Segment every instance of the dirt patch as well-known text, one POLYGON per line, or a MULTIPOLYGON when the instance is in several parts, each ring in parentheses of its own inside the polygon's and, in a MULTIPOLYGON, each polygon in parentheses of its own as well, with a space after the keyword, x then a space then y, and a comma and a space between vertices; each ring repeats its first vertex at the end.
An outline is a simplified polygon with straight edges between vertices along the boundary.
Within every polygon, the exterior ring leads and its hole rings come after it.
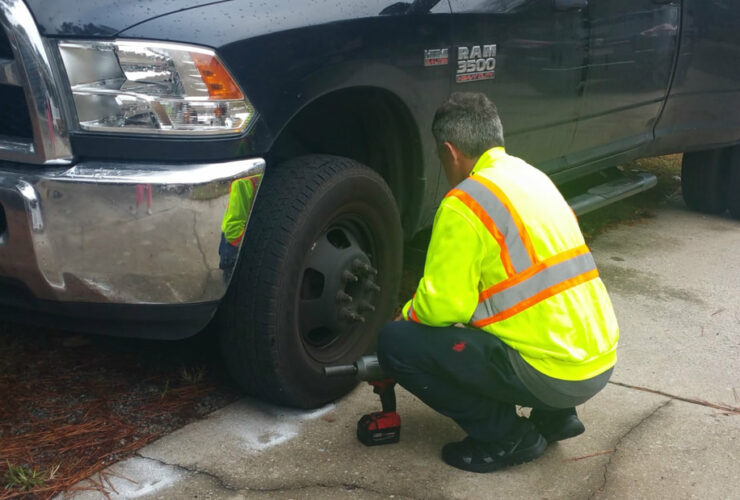
POLYGON ((579 217, 579 222, 587 242, 607 230, 619 225, 640 223, 645 222, 654 217, 653 210, 661 204, 672 198, 680 197, 680 177, 682 154, 642 159, 620 165, 622 169, 629 172, 634 170, 647 172, 655 174, 659 181, 655 188, 579 217))
POLYGON ((234 401, 240 393, 219 368, 217 354, 207 333, 183 342, 163 342, 83 336, 14 325, 0 324, 0 392, 2 399, 0 410, 0 499, 19 498, 49 498, 62 491, 67 491, 80 480, 91 476, 157 438, 234 401))

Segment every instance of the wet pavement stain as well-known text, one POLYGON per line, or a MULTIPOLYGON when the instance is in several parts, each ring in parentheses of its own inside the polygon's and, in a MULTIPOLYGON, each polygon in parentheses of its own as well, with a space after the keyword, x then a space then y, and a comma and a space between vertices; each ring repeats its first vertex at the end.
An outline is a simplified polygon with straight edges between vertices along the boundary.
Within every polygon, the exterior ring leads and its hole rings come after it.
POLYGON ((636 294, 664 301, 672 301, 676 300, 701 305, 707 304, 699 295, 684 289, 663 285, 659 281, 659 275, 634 269, 606 263, 601 263, 599 267, 599 273, 608 290, 627 295, 632 295, 636 294))

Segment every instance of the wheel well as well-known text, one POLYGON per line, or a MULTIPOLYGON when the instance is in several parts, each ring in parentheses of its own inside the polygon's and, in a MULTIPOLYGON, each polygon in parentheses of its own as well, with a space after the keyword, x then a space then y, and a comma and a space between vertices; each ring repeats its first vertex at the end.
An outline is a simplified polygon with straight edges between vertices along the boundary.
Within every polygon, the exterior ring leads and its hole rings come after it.
POLYGON ((397 202, 405 226, 415 220, 421 205, 422 189, 415 189, 415 180, 422 177, 422 165, 421 146, 416 123, 409 111, 399 98, 385 90, 367 87, 341 90, 320 97, 301 110, 280 133, 272 150, 272 158, 277 162, 307 154, 330 154, 350 158, 370 167, 381 175, 389 185, 397 202))

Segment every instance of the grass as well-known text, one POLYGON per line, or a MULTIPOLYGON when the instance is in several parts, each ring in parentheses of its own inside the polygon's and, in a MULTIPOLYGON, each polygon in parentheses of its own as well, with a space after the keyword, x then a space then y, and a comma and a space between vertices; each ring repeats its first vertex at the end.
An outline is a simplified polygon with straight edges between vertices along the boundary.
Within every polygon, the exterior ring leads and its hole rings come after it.
POLYGON ((4 485, 5 490, 19 489, 23 491, 30 491, 44 484, 47 479, 52 479, 59 467, 58 466, 48 474, 42 472, 26 465, 17 466, 6 461, 7 469, 3 477, 4 485))
POLYGON ((183 382, 192 385, 196 385, 201 383, 204 379, 208 368, 204 365, 189 368, 183 365, 180 370, 180 376, 183 382))

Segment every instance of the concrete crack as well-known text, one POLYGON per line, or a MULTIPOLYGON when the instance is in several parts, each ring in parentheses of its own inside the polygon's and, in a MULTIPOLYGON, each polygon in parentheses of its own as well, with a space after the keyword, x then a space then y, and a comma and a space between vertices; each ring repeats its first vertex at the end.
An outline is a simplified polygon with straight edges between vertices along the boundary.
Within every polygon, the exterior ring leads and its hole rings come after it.
POLYGON ((610 381, 607 383, 614 385, 630 389, 656 394, 688 403, 712 408, 735 414, 740 414, 740 406, 734 407, 729 405, 712 403, 704 400, 679 396, 664 392, 659 390, 638 386, 623 383, 614 381, 610 381))
POLYGON ((256 488, 247 486, 243 487, 234 486, 216 474, 193 467, 188 467, 178 464, 173 464, 154 458, 135 453, 135 456, 158 463, 164 466, 172 467, 187 473, 203 475, 211 479, 216 482, 218 486, 225 490, 235 493, 242 493, 245 491, 260 493, 294 492, 314 488, 322 488, 333 489, 342 488, 348 491, 364 491, 382 496, 386 496, 392 494, 397 498, 407 498, 411 500, 421 500, 410 496, 390 493, 364 486, 347 483, 313 483, 293 485, 288 485, 284 487, 270 488, 256 488))
POLYGON ((173 467, 187 473, 203 475, 212 479, 223 489, 232 492, 237 493, 241 491, 241 489, 228 483, 222 478, 210 472, 201 470, 200 469, 187 467, 179 464, 173 464, 154 458, 144 456, 135 452, 135 456, 158 463, 164 466, 173 467))
POLYGON ((589 496, 589 500, 591 500, 601 493, 606 491, 608 480, 609 468, 613 459, 617 454, 619 450, 619 447, 623 440, 638 428, 653 417, 658 412, 667 406, 672 402, 672 399, 667 399, 666 401, 659 405, 652 411, 642 418, 617 439, 613 447, 614 452, 610 454, 608 459, 604 466, 603 473, 603 480, 601 485, 589 496))
POLYGON ((312 484, 294 485, 284 487, 272 488, 245 488, 245 490, 262 493, 293 492, 314 488, 322 488, 333 489, 342 488, 349 491, 363 491, 383 496, 393 495, 396 498, 407 498, 411 500, 422 500, 418 498, 395 493, 391 493, 368 487, 349 483, 310 483, 312 484))

